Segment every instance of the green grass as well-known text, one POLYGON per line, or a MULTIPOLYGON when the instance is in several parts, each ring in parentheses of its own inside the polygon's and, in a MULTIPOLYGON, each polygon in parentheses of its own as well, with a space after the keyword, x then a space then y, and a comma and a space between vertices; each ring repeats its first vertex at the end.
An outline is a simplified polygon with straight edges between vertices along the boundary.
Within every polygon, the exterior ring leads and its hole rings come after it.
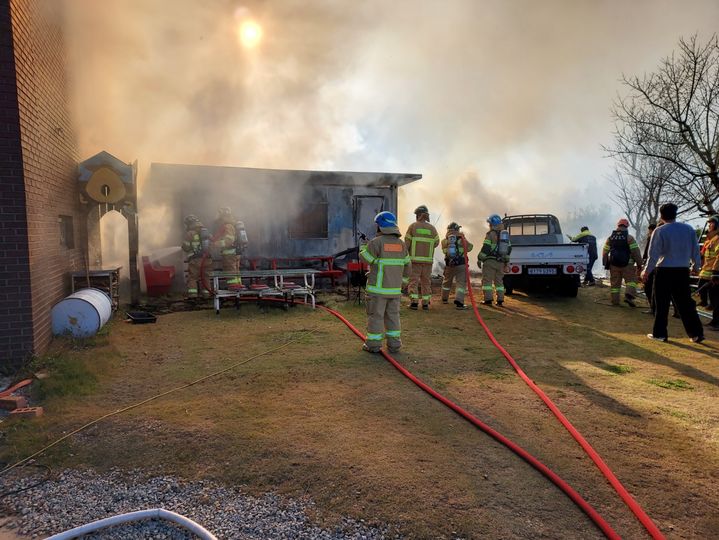
POLYGON ((88 366, 85 359, 64 352, 35 358, 32 363, 33 371, 46 370, 51 373, 50 377, 36 381, 31 385, 34 399, 44 401, 52 398, 72 395, 77 396, 89 395, 95 390, 97 383, 97 376, 88 366))
POLYGON ((601 368, 612 373, 621 375, 622 374, 632 373, 635 370, 631 367, 626 365, 620 364, 616 365, 612 364, 607 364, 601 368))
POLYGON ((694 387, 689 383, 681 379, 651 379, 647 381, 647 382, 656 386, 667 389, 678 390, 693 390, 694 387))

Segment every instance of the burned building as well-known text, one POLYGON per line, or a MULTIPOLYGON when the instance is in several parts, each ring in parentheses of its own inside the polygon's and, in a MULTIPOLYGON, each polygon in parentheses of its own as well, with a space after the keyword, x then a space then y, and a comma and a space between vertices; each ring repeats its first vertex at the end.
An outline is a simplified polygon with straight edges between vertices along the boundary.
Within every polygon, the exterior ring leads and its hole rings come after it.
POLYGON ((264 258, 291 259, 332 255, 357 245, 363 235, 373 237, 375 229, 373 218, 382 210, 397 212, 398 188, 421 178, 421 174, 286 170, 167 164, 155 164, 151 166, 150 174, 142 193, 140 223, 146 249, 158 249, 180 245, 183 233, 183 217, 189 214, 197 215, 210 229, 219 207, 231 207, 236 218, 244 222, 249 242, 245 260, 256 260, 264 258), (162 225, 166 229, 161 235, 156 224, 146 227, 142 217, 154 211, 163 216, 162 225))

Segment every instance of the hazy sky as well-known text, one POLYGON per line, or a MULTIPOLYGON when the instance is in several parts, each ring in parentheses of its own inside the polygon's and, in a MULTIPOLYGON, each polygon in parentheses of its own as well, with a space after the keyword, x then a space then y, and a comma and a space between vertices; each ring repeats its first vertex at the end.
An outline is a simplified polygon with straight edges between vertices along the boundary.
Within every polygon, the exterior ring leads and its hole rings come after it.
MULTIPOLYGON (((569 213, 609 204, 611 160, 604 158, 600 144, 612 144, 611 101, 620 90, 619 77, 652 71, 674 49, 679 38, 697 33, 706 40, 717 28, 719 0, 411 0, 377 1, 281 0, 246 2, 219 0, 66 0, 66 26, 74 109, 82 158, 104 149, 125 161, 139 160, 141 176, 153 161, 279 168, 407 172, 423 173, 424 179, 401 190, 400 222, 407 225, 415 205, 426 203, 441 227, 454 220, 478 237, 488 213, 551 212, 564 219, 569 213), (262 38, 255 48, 242 45, 237 27, 250 19, 262 27, 262 38)), ((592 224, 603 237, 620 216, 612 209, 592 224)))

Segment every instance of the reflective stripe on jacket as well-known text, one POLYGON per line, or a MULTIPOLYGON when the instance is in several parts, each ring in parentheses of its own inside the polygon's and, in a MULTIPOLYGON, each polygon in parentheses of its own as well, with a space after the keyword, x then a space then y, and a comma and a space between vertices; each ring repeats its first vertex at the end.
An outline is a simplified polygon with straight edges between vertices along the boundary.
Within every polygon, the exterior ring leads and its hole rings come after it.
POLYGON ((222 255, 234 255, 236 252, 236 230, 233 223, 223 223, 221 226, 220 233, 215 243, 215 247, 220 248, 222 255))
POLYGON ((719 234, 714 234, 704 242, 702 249, 704 260, 699 276, 702 279, 710 280, 714 274, 719 274, 719 234))
POLYGON ((413 263, 432 263, 434 258, 434 252, 440 241, 438 233, 435 227, 430 223, 426 221, 418 221, 409 226, 405 236, 410 258, 413 263))
POLYGON ((378 233, 370 242, 360 248, 360 257, 370 265, 366 288, 367 293, 390 297, 400 297, 402 284, 408 282, 411 270, 411 262, 405 244, 398 235, 378 233))
MULTIPOLYGON (((637 266, 641 267, 643 263, 641 252, 637 243, 633 236, 627 233, 626 237, 630 254, 628 265, 632 265, 636 264, 637 266)), ((603 265, 606 267, 609 263, 609 253, 611 249, 612 240, 612 236, 609 236, 605 242, 603 248, 603 265)), ((618 229, 612 232, 623 232, 618 229)))
POLYGON ((511 251, 511 242, 508 246, 508 251, 505 257, 500 256, 498 253, 499 229, 491 229, 486 233, 480 253, 478 255, 478 261, 481 262, 490 258, 498 260, 502 260, 506 257, 508 258, 511 251))
POLYGON ((202 245, 200 236, 199 232, 195 229, 191 229, 185 232, 185 237, 182 244, 182 250, 192 255, 198 255, 202 250, 202 245))

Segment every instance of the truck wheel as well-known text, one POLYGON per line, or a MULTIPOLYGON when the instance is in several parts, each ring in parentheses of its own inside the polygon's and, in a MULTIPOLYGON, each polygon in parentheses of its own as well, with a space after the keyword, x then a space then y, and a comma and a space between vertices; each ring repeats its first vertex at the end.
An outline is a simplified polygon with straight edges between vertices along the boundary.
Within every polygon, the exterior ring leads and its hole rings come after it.
POLYGON ((573 277, 563 281, 560 289, 562 296, 569 297, 577 297, 579 286, 579 280, 573 277))

